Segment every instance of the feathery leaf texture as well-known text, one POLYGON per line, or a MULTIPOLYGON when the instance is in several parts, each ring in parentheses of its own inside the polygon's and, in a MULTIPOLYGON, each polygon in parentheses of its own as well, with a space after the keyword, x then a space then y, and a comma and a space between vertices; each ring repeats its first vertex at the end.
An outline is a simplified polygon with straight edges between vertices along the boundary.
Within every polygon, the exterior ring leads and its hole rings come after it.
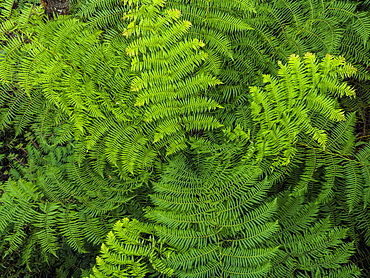
POLYGON ((72 15, 47 19, 40 6, 21 1, 3 0, 0 5, 0 129, 3 140, 0 147, 8 153, 0 157, 7 180, 0 185, 0 251, 4 261, 16 259, 29 272, 51 267, 60 277, 114 277, 342 277, 365 277, 370 275, 363 266, 370 242, 370 160, 370 144, 356 133, 367 113, 369 82, 369 1, 217 0, 114 0, 73 2, 72 15), (84 271, 73 272, 77 261, 85 261, 84 271))

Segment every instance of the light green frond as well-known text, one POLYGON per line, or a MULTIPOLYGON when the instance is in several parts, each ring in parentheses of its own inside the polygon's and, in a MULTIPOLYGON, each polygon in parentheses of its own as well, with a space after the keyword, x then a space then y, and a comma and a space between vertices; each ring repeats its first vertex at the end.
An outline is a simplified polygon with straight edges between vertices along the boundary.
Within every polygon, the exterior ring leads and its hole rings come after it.
MULTIPOLYGON (((342 58, 335 58, 329 55, 325 57, 321 63, 314 65, 315 56, 309 53, 304 56, 304 64, 298 56, 294 55, 290 56, 287 66, 280 63, 278 74, 281 79, 275 79, 269 75, 265 75, 263 80, 266 84, 263 89, 255 87, 251 87, 252 99, 251 105, 253 120, 259 123, 260 129, 257 139, 260 146, 260 158, 268 153, 285 156, 288 162, 295 152, 294 145, 303 134, 308 134, 322 146, 325 148, 328 136, 321 126, 314 126, 312 116, 319 117, 320 114, 328 120, 335 122, 345 120, 345 116, 341 110, 337 108, 337 100, 328 96, 328 92, 336 92, 333 87, 322 81, 324 76, 339 84, 342 73, 338 73, 337 68, 346 64, 342 58)), ((348 96, 353 95, 353 90, 344 82, 339 86, 348 88, 348 90, 344 90, 344 94, 348 96)), ((350 75, 354 73, 351 67, 345 72, 350 75)))
POLYGON ((101 245, 101 255, 97 258, 97 262, 93 270, 93 274, 89 277, 104 277, 108 276, 113 277, 145 277, 150 271, 151 266, 157 271, 168 276, 172 276, 173 272, 171 268, 164 266, 162 256, 170 251, 157 242, 153 235, 154 231, 154 226, 142 223, 136 220, 130 220, 126 218, 115 223, 113 230, 108 233, 106 241, 101 245))

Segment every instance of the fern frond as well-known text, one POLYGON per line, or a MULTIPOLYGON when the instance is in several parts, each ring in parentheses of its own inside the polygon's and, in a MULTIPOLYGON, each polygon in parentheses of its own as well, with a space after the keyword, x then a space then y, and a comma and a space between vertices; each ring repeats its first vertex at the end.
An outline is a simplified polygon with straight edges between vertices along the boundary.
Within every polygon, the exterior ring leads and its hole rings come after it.
MULTIPOLYGON (((316 58, 315 55, 309 53, 305 55, 303 64, 299 56, 293 55, 289 58, 288 65, 281 65, 277 75, 282 79, 276 79, 268 75, 264 76, 265 88, 266 92, 256 87, 251 87, 252 99, 251 105, 253 120, 260 124, 260 130, 257 138, 260 148, 260 159, 267 153, 285 156, 288 162, 295 153, 296 149, 293 147, 302 133, 309 134, 324 148, 326 145, 328 136, 320 126, 314 126, 310 115, 321 115, 327 119, 335 122, 345 120, 342 110, 338 109, 336 100, 327 96, 328 92, 336 92, 337 88, 330 85, 334 82, 339 84, 339 78, 343 78, 345 74, 354 75, 354 70, 351 66, 347 66, 342 58, 335 58, 329 55, 326 56, 320 64, 314 66, 316 58), (331 79, 330 83, 321 81, 326 79, 331 79)), ((339 87, 344 89, 342 91, 344 95, 351 96, 354 94, 353 89, 345 83, 341 83, 339 87)))
POLYGON ((138 221, 125 218, 115 224, 112 230, 108 233, 106 241, 101 248, 101 256, 97 257, 97 263, 93 270, 93 274, 89 277, 104 277, 108 276, 115 277, 144 277, 150 272, 149 265, 159 272, 168 276, 172 276, 173 270, 165 266, 161 261, 161 257, 168 251, 161 245, 157 242, 153 236, 154 230, 152 225, 145 224, 138 221), (140 263, 141 259, 135 260, 137 257, 146 259, 140 263))

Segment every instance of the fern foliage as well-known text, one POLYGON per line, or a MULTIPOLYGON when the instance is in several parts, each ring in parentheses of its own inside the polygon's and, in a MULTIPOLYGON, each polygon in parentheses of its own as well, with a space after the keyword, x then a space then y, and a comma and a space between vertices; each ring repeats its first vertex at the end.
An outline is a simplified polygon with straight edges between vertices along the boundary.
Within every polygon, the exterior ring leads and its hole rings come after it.
POLYGON ((173 158, 165 167, 159 181, 154 183, 151 197, 154 207, 146 209, 146 217, 156 225, 152 233, 167 246, 175 250, 174 254, 161 260, 179 277, 356 277, 361 275, 359 268, 347 262, 354 253, 357 240, 344 222, 337 222, 334 216, 338 214, 351 214, 355 206, 358 212, 364 190, 360 169, 366 172, 370 165, 352 158, 354 145, 347 142, 353 132, 354 114, 345 116, 336 99, 342 96, 354 96, 354 89, 340 80, 355 73, 355 69, 341 58, 326 56, 321 63, 317 61, 315 55, 308 53, 303 58, 293 55, 286 65, 281 64, 278 77, 265 76, 266 85, 251 89, 251 107, 253 120, 258 124, 258 131, 253 134, 239 127, 234 130, 225 130, 224 145, 195 140, 192 144, 193 152, 173 158), (342 194, 351 194, 346 199, 351 202, 341 209, 333 208, 333 201, 342 194), (283 138, 288 138, 289 152, 279 145, 267 147, 270 141, 283 145, 283 138), (345 181, 348 183, 343 192, 336 186, 345 181), (355 167, 358 178, 352 176, 350 167, 355 167), (348 171, 348 175, 338 176, 340 171, 348 171), (281 171, 296 172, 297 174, 288 175, 281 171), (314 134, 319 131, 322 136, 314 134), (291 128, 285 131, 284 126, 291 128), (352 194, 353 189, 358 196, 352 194))
POLYGON ((153 237, 154 230, 152 225, 141 223, 135 219, 130 221, 126 218, 117 222, 108 234, 105 242, 102 246, 102 253, 100 257, 97 257, 97 265, 92 269, 93 274, 88 277, 94 278, 103 277, 146 277, 146 275, 154 270, 172 277, 173 270, 165 266, 162 261, 161 257, 165 257, 170 255, 172 250, 168 250, 164 246, 153 237), (146 264, 151 265, 151 270, 147 268, 146 264), (144 257, 146 261, 140 262, 144 257))
POLYGON ((261 129, 257 137, 257 143, 261 148, 259 154, 263 156, 265 152, 271 155, 280 155, 289 161, 296 151, 294 147, 303 133, 316 141, 324 148, 327 142, 327 134, 321 127, 327 126, 329 121, 337 122, 345 119, 343 111, 338 108, 338 103, 330 96, 355 96, 355 90, 346 84, 338 82, 338 78, 350 77, 355 74, 356 69, 345 63, 344 58, 337 58, 327 55, 321 63, 317 64, 315 55, 308 53, 303 58, 303 62, 296 54, 290 57, 287 65, 280 64, 278 75, 281 79, 276 79, 269 75, 265 75, 263 79, 265 91, 255 87, 251 88, 252 100, 251 105, 253 120, 259 124, 261 129))
POLYGON ((368 97, 368 57, 370 26, 368 10, 369 1, 360 1, 182 0, 115 0, 71 2, 73 15, 46 19, 41 6, 32 2, 3 0, 0 5, 0 107, 1 154, 0 216, 0 251, 5 274, 10 276, 9 262, 14 261, 26 272, 41 276, 44 268, 50 277, 247 277, 367 277, 366 263, 369 252, 370 150, 366 132, 368 97))
MULTIPOLYGON (((94 151, 92 147, 105 148, 105 159, 120 169, 124 175, 150 166, 159 149, 165 148, 168 155, 185 148, 187 133, 201 129, 210 130, 223 126, 209 112, 222 107, 214 100, 203 94, 205 90, 221 83, 218 79, 212 75, 212 70, 201 66, 207 58, 208 54, 200 49, 205 44, 197 39, 188 40, 183 38, 183 34, 187 33, 192 23, 179 20, 180 12, 176 10, 161 10, 161 4, 152 3, 138 8, 125 16, 128 25, 120 42, 99 42, 101 32, 75 19, 66 18, 42 24, 30 43, 21 43, 14 47, 12 39, 7 45, 2 65, 15 65, 4 71, 3 80, 16 81, 26 95, 34 91, 45 101, 60 110, 58 119, 67 117, 73 120, 61 130, 59 138, 60 143, 76 138, 84 138, 84 149, 94 151), (20 62, 14 63, 11 53, 19 53, 24 51, 28 52, 20 62), (147 9, 153 9, 150 18, 147 9), (19 74, 13 76, 14 71, 19 74)), ((19 113, 19 105, 17 101, 5 116, 8 123, 19 113)), ((27 120, 39 109, 32 106, 38 104, 35 99, 35 104, 28 104, 25 113, 21 116, 27 120)), ((93 153, 92 159, 97 159, 93 153)), ((97 168, 98 173, 103 169, 97 168)))

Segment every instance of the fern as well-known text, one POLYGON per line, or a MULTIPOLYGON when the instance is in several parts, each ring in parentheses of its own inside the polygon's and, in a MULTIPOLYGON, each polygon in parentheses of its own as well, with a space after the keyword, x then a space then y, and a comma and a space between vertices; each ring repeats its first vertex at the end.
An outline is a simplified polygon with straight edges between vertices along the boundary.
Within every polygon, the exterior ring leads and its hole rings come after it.
POLYGON ((236 166, 232 167, 228 161, 217 160, 203 165, 192 165, 183 158, 179 158, 169 165, 160 183, 154 186, 156 193, 152 198, 157 208, 148 212, 148 217, 163 226, 157 228, 157 234, 168 244, 178 250, 176 255, 171 256, 167 261, 168 265, 177 270, 178 277, 204 277, 226 275, 233 277, 260 277, 269 270, 269 259, 276 252, 276 248, 267 248, 263 245, 263 241, 274 233, 278 227, 276 223, 271 220, 276 208, 276 202, 272 202, 261 205, 257 205, 265 194, 268 184, 262 182, 252 185, 258 180, 259 170, 255 168, 246 166, 240 168, 236 166))
POLYGON ((23 158, 11 153, 1 157, 9 166, 2 170, 11 178, 0 187, 0 236, 5 239, 0 248, 5 254, 3 262, 15 258, 31 273, 50 263, 53 272, 63 277, 80 276, 69 268, 81 259, 88 264, 106 238, 92 271, 83 271, 83 277, 143 277, 147 276, 210 277, 357 277, 364 275, 352 262, 351 255, 361 267, 369 239, 369 160, 369 144, 357 136, 360 115, 366 120, 366 103, 368 55, 369 20, 365 2, 343 1, 206 1, 154 0, 117 2, 92 0, 76 4, 77 16, 62 16, 47 21, 39 6, 21 3, 21 9, 12 9, 9 1, 2 2, 0 33, 0 130, 5 137, 16 136, 12 142, 22 141, 17 147, 23 158))
MULTIPOLYGON (((107 160, 125 173, 133 173, 151 165, 159 148, 167 148, 167 154, 175 153, 187 147, 185 143, 187 132, 199 129, 211 130, 222 126, 209 112, 222 107, 209 97, 201 95, 207 88, 220 84, 219 80, 212 76, 209 69, 200 69, 200 66, 207 57, 206 53, 200 50, 204 43, 196 39, 189 41, 182 38, 192 24, 186 21, 179 21, 180 11, 172 10, 160 11, 156 4, 147 6, 154 9, 153 18, 148 21, 148 14, 140 11, 127 14, 126 19, 131 22, 126 32, 127 42, 99 44, 98 38, 101 32, 73 19, 62 19, 42 25, 31 43, 33 47, 31 52, 28 44, 17 44, 18 51, 27 51, 27 55, 15 67, 8 70, 9 75, 15 71, 20 72, 17 81, 26 94, 36 91, 44 96, 45 105, 53 104, 59 109, 64 117, 71 117, 75 132, 67 131, 60 139, 62 143, 73 138, 88 138, 86 148, 91 149, 101 140, 105 141, 107 160), (159 34, 149 33, 145 36, 138 38, 149 26, 159 34), (103 68, 104 78, 95 71, 96 68, 103 68), (109 81, 118 79, 123 80, 116 83, 109 81), (163 32, 163 26, 171 26, 163 32), (119 48, 126 47, 125 53, 119 48), (136 26, 135 21, 143 21, 136 26), (89 54, 77 55, 85 52, 89 54)), ((25 117, 31 118, 39 107, 30 107, 30 112, 24 111, 25 117)), ((3 62, 4 66, 13 62, 7 49, 3 62)), ((19 104, 15 103, 15 109, 19 110, 19 104)), ((8 118, 15 118, 12 113, 8 118)), ((5 80, 11 78, 4 75, 5 80)))
POLYGON ((337 77, 343 77, 355 74, 355 69, 345 63, 342 58, 335 58, 331 56, 326 56, 320 64, 315 64, 316 56, 308 53, 304 57, 303 63, 298 56, 292 55, 289 60, 287 65, 281 65, 277 75, 282 79, 278 80, 268 75, 264 76, 265 87, 266 92, 256 87, 251 87, 251 92, 253 101, 251 105, 253 120, 259 123, 260 130, 257 136, 257 143, 260 148, 260 161, 266 152, 270 155, 280 155, 282 161, 289 162, 290 158, 295 155, 296 150, 294 146, 303 133, 307 134, 320 144, 322 147, 326 147, 327 135, 320 125, 314 126, 309 115, 312 115, 320 119, 327 127, 329 121, 341 121, 345 119, 342 111, 336 108, 337 105, 334 100, 324 95, 354 96, 355 92, 352 88, 344 83, 339 84, 337 77))
POLYGON ((101 248, 102 251, 101 256, 97 257, 97 266, 92 269, 93 274, 88 277, 130 277, 144 277, 154 270, 172 277, 173 270, 164 266, 161 257, 169 256, 171 253, 170 249, 165 248, 161 243, 157 242, 153 236, 154 228, 150 225, 141 223, 136 220, 131 221, 126 218, 121 221, 116 222, 111 232, 108 233, 106 241, 101 248), (143 257, 146 261, 139 262, 143 257), (145 265, 150 264, 151 270, 145 265))

